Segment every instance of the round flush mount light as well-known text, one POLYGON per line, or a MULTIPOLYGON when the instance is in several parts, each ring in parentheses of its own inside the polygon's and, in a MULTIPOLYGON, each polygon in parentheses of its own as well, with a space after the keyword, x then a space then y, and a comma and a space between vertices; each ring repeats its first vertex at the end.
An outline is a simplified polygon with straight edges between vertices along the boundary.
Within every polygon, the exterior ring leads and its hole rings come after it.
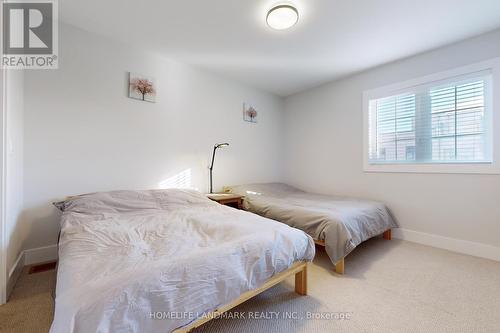
POLYGON ((292 27, 298 22, 299 16, 298 10, 294 6, 287 4, 280 4, 282 5, 277 5, 270 9, 267 15, 266 20, 267 24, 272 28, 276 30, 284 30, 292 27))

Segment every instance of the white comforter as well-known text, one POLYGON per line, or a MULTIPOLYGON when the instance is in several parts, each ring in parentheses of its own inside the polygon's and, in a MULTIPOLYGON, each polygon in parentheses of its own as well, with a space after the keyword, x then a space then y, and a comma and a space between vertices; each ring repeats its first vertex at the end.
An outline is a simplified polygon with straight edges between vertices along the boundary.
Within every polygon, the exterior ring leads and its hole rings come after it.
POLYGON ((220 306, 228 303, 244 292, 255 288, 278 272, 285 270, 298 260, 311 260, 314 256, 314 242, 304 232, 256 215, 217 204, 196 191, 168 190, 151 191, 119 191, 85 195, 56 204, 62 211, 55 313, 51 332, 170 332, 189 323, 220 306))

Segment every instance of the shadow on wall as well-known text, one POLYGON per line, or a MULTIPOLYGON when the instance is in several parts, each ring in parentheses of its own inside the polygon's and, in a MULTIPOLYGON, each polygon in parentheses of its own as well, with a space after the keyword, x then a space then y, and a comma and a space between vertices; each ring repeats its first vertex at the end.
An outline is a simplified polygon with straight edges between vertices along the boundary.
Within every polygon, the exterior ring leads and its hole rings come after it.
MULTIPOLYGON (((23 220, 22 212, 17 218, 13 229, 8 231, 7 237, 8 241, 7 258, 8 270, 12 269, 21 251, 24 249, 23 246, 28 236, 29 230, 29 226, 26 225, 27 221, 23 220)), ((10 274, 10 270, 6 273, 10 274)))
MULTIPOLYGON (((27 224, 31 224, 26 226, 29 230, 26 239, 23 240, 22 249, 30 249, 57 244, 57 240, 60 229, 59 221, 62 213, 50 202, 27 209, 23 210, 20 216, 20 220, 27 224)), ((58 201, 58 199, 54 199, 54 201, 58 201)))

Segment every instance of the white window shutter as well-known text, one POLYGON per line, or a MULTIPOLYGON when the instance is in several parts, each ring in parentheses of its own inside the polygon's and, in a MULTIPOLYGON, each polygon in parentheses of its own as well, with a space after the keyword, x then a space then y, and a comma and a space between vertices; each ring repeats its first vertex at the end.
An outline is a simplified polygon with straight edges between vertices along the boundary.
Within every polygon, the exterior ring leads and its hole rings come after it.
POLYGON ((369 101, 368 132, 368 160, 369 164, 430 163, 482 163, 491 161, 491 140, 488 134, 486 121, 492 117, 485 117, 490 112, 492 106, 488 104, 486 96, 491 80, 491 73, 481 73, 453 78, 443 81, 424 84, 387 96, 383 96, 369 101))

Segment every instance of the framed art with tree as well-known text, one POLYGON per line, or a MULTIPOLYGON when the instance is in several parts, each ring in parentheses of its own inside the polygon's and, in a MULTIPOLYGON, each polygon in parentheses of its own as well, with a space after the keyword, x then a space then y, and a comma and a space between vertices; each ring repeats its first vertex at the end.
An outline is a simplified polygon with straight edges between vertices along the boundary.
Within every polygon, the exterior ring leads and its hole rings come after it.
POLYGON ((135 99, 151 102, 156 102, 156 86, 155 79, 151 77, 146 77, 146 76, 130 72, 129 75, 129 97, 135 99))

